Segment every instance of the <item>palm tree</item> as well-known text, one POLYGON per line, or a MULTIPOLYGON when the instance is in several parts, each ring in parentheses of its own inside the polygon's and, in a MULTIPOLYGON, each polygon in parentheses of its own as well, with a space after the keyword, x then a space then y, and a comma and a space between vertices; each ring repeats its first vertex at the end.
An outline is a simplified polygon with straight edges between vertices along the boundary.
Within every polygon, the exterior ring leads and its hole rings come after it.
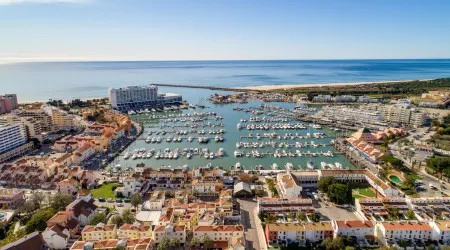
POLYGON ((376 195, 377 198, 378 196, 378 188, 381 183, 379 179, 376 179, 374 183, 375 183, 376 187, 375 189, 376 195))
POLYGON ((398 243, 399 246, 406 250, 408 245, 406 241, 404 240, 399 240, 398 243))

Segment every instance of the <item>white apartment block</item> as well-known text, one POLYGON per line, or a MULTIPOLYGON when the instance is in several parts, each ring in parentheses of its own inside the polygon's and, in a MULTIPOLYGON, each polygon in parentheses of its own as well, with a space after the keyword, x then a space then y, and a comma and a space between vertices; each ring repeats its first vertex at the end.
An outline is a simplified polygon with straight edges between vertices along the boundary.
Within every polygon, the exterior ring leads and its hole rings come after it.
POLYGON ((296 177, 289 172, 285 173, 279 173, 277 176, 277 181, 280 191, 280 195, 284 198, 296 198, 301 196, 302 187, 296 177))
POLYGON ((351 95, 342 95, 334 97, 334 101, 337 102, 354 102, 356 101, 356 97, 351 95))
POLYGON ((17 124, 1 125, 0 126, 0 154, 1 154, 19 147, 20 146, 24 145, 27 141, 27 135, 26 130, 24 124, 20 123, 15 123, 17 124))
POLYGON ((430 225, 433 229, 433 237, 432 235, 433 240, 442 241, 444 245, 450 245, 450 221, 446 221, 437 220, 435 221, 430 222, 430 225))
POLYGON ((420 240, 424 241, 432 239, 432 229, 430 225, 426 223, 422 222, 383 222, 377 223, 377 227, 375 231, 375 236, 379 239, 385 244, 392 241, 405 240, 420 240))
POLYGON ((361 106, 361 110, 379 111, 384 120, 387 122, 398 124, 407 125, 421 126, 424 124, 426 116, 424 112, 420 110, 414 108, 410 108, 402 105, 385 105, 377 104, 375 105, 367 105, 361 106))
POLYGON ((23 123, 25 126, 28 139, 29 138, 35 138, 42 142, 43 141, 42 130, 40 125, 41 124, 37 122, 37 120, 31 117, 20 117, 13 115, 5 115, 0 117, 0 125, 14 124, 19 123, 23 123))
POLYGON ((330 95, 317 95, 319 96, 314 96, 312 101, 315 102, 331 102, 332 100, 332 96, 330 95))
POLYGON ((383 118, 380 111, 376 111, 368 110, 364 110, 342 106, 324 106, 320 111, 313 115, 314 118, 320 119, 325 121, 343 124, 358 124, 364 126, 370 124, 383 126, 387 125, 383 122, 383 118))
POLYGON ((147 86, 132 86, 124 88, 115 89, 113 88, 109 89, 109 97, 111 105, 114 109, 124 110, 131 109, 143 108, 147 106, 152 106, 160 104, 167 104, 174 103, 183 101, 181 95, 169 93, 158 93, 158 87, 154 85, 149 85, 147 86))
POLYGON ((155 227, 153 232, 152 235, 152 239, 154 243, 158 244, 163 238, 174 239, 178 239, 182 246, 186 243, 186 227, 185 225, 179 226, 175 226, 171 224, 166 224, 168 225, 159 225, 155 227))
POLYGON ((299 212, 308 213, 315 212, 312 204, 312 200, 308 198, 288 198, 290 199, 282 198, 259 198, 257 202, 258 204, 258 211, 263 212, 276 213, 274 214, 283 213, 287 213, 292 212, 296 213, 299 212))
POLYGON ((364 239, 367 235, 371 235, 373 236, 375 232, 374 229, 375 228, 373 222, 368 220, 362 221, 358 220, 354 220, 348 221, 349 220, 341 221, 343 220, 339 221, 332 221, 332 225, 334 230, 334 237, 341 236, 355 237, 359 239, 364 239))
POLYGON ((217 226, 194 226, 192 230, 194 239, 195 238, 199 238, 200 239, 205 235, 206 235, 213 241, 227 241, 231 239, 233 237, 244 237, 244 229, 243 225, 219 225, 217 226))

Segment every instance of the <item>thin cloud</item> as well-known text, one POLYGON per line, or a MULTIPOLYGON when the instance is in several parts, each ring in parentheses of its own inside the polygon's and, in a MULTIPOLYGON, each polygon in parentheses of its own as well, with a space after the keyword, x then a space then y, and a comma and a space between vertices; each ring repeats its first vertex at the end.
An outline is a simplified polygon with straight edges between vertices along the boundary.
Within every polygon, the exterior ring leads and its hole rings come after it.
POLYGON ((34 3, 43 4, 62 3, 86 3, 92 1, 90 0, 0 0, 0 5, 9 5, 27 3, 34 3))

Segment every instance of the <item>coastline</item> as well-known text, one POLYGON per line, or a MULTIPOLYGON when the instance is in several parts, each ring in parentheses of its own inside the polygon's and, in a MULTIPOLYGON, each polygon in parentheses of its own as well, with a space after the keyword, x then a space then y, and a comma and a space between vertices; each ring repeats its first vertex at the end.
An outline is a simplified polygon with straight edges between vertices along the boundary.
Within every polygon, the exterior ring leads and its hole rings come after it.
POLYGON ((359 82, 337 83, 323 83, 307 84, 273 85, 250 86, 248 87, 239 87, 240 89, 244 89, 256 91, 262 91, 283 90, 287 90, 307 88, 312 88, 316 87, 320 88, 325 87, 338 87, 355 86, 373 84, 398 84, 410 82, 415 81, 428 81, 432 79, 421 79, 419 80, 404 80, 382 81, 359 82))

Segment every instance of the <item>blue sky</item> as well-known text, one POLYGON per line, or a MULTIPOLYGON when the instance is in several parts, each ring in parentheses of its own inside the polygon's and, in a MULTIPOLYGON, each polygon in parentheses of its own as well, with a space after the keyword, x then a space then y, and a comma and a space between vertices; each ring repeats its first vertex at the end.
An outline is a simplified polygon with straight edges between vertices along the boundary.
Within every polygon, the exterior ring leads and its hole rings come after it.
POLYGON ((0 0, 0 62, 27 61, 94 60, 204 60, 261 59, 347 59, 370 58, 450 58, 450 14, 450 1, 442 0, 425 1, 421 0, 353 0, 328 1, 298 0, 294 1, 258 0, 86 0, 0 0))

